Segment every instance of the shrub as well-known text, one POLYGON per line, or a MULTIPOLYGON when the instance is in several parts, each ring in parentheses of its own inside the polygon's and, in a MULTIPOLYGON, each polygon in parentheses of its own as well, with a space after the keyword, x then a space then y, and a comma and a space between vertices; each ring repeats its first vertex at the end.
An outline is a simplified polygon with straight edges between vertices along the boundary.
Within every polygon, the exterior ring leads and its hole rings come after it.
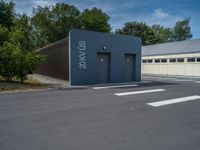
POLYGON ((19 50, 18 46, 15 45, 7 42, 6 41, 2 47, 0 47, 0 75, 7 81, 11 81, 13 77, 14 77, 16 73, 15 74, 16 64, 16 58, 20 50, 19 50))
POLYGON ((38 65, 42 62, 44 58, 40 55, 35 52, 29 52, 25 54, 24 55, 21 51, 21 53, 19 53, 16 59, 17 59, 17 64, 15 70, 15 74, 16 78, 20 80, 23 83, 27 78, 28 74, 32 74, 32 71, 35 70, 38 65))
POLYGON ((0 75, 7 81, 12 81, 13 77, 17 78, 18 79, 23 83, 25 79, 27 79, 28 74, 31 74, 33 70, 35 70, 38 65, 43 61, 44 57, 40 55, 35 52, 26 52, 26 53, 21 50, 20 50, 19 46, 13 44, 8 42, 5 42, 3 46, 4 47, 0 47, 0 75))

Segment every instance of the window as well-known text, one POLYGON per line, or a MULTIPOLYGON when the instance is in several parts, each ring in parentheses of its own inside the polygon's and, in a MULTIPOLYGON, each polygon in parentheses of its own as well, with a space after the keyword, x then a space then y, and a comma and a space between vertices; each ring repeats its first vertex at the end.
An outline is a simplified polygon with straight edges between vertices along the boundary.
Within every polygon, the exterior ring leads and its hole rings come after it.
POLYGON ((195 58, 187 58, 187 62, 195 62, 195 58))
POLYGON ((197 58, 197 62, 200 62, 200 58, 197 58))
POLYGON ((150 59, 149 58, 148 63, 152 63, 153 61, 154 60, 150 59))
POLYGON ((174 58, 169 60, 171 62, 176 62, 176 59, 174 58))
POLYGON ((161 59, 162 64, 163 63, 167 63, 167 59, 161 59))
POLYGON ((160 59, 155 59, 155 63, 160 63, 160 59))
POLYGON ((142 60, 143 63, 147 63, 147 60, 145 59, 142 60))
POLYGON ((179 58, 178 57, 177 62, 184 62, 184 58, 179 58))

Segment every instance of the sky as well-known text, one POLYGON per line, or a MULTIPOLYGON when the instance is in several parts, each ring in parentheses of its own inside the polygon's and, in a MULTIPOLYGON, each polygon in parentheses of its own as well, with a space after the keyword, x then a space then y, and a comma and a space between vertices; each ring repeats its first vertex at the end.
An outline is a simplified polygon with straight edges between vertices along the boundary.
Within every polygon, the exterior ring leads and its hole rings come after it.
POLYGON ((149 25, 158 24, 162 25, 166 27, 172 27, 175 25, 176 21, 181 20, 187 17, 191 17, 191 23, 190 21, 191 31, 194 39, 200 38, 200 0, 4 0, 7 2, 13 1, 16 5, 16 13, 25 13, 31 16, 33 7, 42 6, 50 6, 55 4, 58 2, 62 2, 73 5, 80 9, 82 11, 87 8, 91 8, 96 7, 101 9, 108 14, 110 18, 109 22, 114 30, 123 26, 125 22, 132 21, 146 22, 149 25))

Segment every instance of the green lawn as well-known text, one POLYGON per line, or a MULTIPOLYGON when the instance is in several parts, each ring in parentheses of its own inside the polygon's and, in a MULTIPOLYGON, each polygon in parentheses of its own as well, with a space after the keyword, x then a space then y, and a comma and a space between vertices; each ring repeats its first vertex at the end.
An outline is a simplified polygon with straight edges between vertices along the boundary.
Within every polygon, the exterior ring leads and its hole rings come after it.
POLYGON ((19 81, 15 80, 11 82, 6 82, 5 79, 4 81, 2 77, 0 77, 0 92, 6 91, 19 90, 30 90, 39 89, 52 88, 53 86, 48 84, 44 84, 30 78, 23 83, 25 84, 21 84, 19 81))

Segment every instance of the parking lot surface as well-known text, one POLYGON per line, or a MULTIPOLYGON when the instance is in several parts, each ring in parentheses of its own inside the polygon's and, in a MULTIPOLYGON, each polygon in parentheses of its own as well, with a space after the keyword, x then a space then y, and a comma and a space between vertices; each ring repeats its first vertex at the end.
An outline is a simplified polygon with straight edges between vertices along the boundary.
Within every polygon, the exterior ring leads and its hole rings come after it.
POLYGON ((145 77, 142 79, 146 82, 122 85, 98 86, 81 89, 60 90, 36 92, 8 94, 0 94, 0 149, 3 150, 135 150, 200 150, 200 81, 193 79, 159 78, 151 77, 145 77))

